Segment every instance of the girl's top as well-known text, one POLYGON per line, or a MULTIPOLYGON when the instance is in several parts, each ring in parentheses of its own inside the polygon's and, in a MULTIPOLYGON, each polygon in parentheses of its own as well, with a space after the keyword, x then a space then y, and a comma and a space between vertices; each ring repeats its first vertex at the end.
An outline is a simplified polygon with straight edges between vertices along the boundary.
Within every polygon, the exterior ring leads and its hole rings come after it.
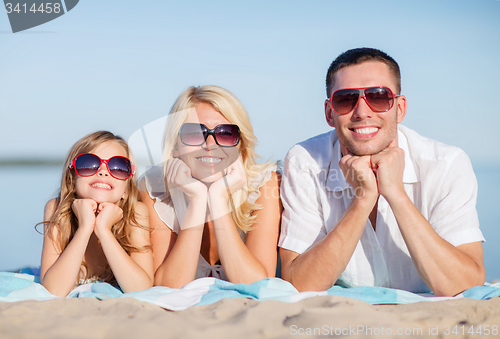
POLYGON ((91 277, 93 278, 85 279, 79 279, 76 285, 78 286, 91 283, 104 282, 97 277, 91 277))
MULTIPOLYGON (((162 168, 161 166, 153 166, 147 170, 144 175, 146 188, 150 196, 154 201, 154 207, 160 219, 172 230, 178 235, 183 218, 186 211, 186 199, 181 191, 175 189, 171 189, 172 201, 167 201, 167 191, 165 187, 165 180, 162 168)), ((200 253, 199 257, 198 266, 195 278, 208 277, 213 277, 224 280, 228 280, 220 264, 210 265, 200 253)), ((249 184, 251 190, 256 189, 246 198, 250 203, 254 203, 260 195, 259 189, 266 184, 271 177, 273 172, 277 172, 277 166, 273 166, 256 176, 249 184)), ((238 229, 241 239, 245 241, 247 233, 238 229)))

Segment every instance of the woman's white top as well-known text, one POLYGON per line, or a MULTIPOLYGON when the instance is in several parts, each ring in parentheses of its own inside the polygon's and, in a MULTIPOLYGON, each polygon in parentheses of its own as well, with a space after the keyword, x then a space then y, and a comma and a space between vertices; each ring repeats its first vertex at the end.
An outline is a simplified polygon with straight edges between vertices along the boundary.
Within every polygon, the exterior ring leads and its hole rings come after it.
MULTIPOLYGON (((146 188, 150 196, 154 201, 154 207, 160 219, 173 231, 178 235, 186 209, 186 199, 184 195, 180 190, 173 189, 171 193, 172 197, 172 202, 167 202, 167 191, 162 166, 153 166, 146 171, 144 175, 146 188)), ((210 265, 200 253, 199 257, 198 266, 195 278, 208 277, 214 277, 219 279, 228 280, 220 264, 210 265)), ((273 166, 258 175, 249 182, 249 186, 253 192, 249 195, 247 201, 254 204, 260 195, 259 189, 265 185, 271 177, 273 172, 277 172, 277 166, 273 166)), ((244 242, 246 238, 246 233, 238 229, 241 238, 244 242)))

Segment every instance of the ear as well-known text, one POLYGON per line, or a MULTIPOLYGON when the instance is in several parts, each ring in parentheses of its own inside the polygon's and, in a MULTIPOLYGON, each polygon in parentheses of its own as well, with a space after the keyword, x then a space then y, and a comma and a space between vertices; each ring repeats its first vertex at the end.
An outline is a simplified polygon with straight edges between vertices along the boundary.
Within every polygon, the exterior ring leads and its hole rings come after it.
POLYGON ((173 151, 172 152, 173 157, 175 158, 179 158, 180 154, 178 148, 178 142, 177 142, 174 147, 173 151))
POLYGON ((328 124, 330 126, 335 128, 335 123, 333 118, 334 114, 334 112, 331 106, 331 104, 329 100, 327 98, 324 103, 325 113, 325 117, 328 124))
POLYGON ((394 100, 397 100, 397 123, 401 123, 404 119, 406 115, 407 105, 406 97, 404 95, 400 95, 399 97, 394 100))

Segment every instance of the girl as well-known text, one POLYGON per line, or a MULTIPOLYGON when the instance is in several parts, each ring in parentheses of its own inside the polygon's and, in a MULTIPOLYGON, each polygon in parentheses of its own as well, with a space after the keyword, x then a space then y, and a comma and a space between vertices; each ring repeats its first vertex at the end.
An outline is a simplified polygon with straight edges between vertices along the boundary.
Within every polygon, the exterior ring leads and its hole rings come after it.
POLYGON ((164 137, 163 170, 156 171, 152 169, 145 173, 145 190, 141 190, 142 201, 149 207, 152 245, 154 254, 155 284, 178 288, 196 278, 210 276, 236 283, 249 283, 268 277, 275 277, 277 257, 277 245, 281 213, 279 194, 279 182, 275 164, 268 163, 257 165, 255 159, 257 155, 254 149, 256 141, 246 110, 237 98, 227 90, 215 86, 189 87, 176 101, 169 115, 164 137))
POLYGON ((129 159, 131 155, 127 143, 120 137, 106 131, 100 131, 88 135, 77 142, 71 149, 65 161, 61 186, 57 198, 51 200, 45 205, 44 221, 45 227, 41 266, 41 281, 48 291, 55 295, 63 297, 79 284, 98 281, 117 283, 124 292, 132 292, 153 287, 153 262, 149 236, 148 213, 146 206, 138 200, 138 191, 133 179, 133 165, 129 159))

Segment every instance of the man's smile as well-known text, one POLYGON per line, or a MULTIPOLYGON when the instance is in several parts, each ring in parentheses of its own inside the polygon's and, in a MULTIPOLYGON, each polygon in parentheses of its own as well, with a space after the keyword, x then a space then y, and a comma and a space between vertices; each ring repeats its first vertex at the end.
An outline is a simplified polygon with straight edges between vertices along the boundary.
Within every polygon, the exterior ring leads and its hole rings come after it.
POLYGON ((380 127, 368 126, 364 127, 360 127, 350 128, 348 129, 358 138, 370 138, 376 135, 380 129, 380 127))

